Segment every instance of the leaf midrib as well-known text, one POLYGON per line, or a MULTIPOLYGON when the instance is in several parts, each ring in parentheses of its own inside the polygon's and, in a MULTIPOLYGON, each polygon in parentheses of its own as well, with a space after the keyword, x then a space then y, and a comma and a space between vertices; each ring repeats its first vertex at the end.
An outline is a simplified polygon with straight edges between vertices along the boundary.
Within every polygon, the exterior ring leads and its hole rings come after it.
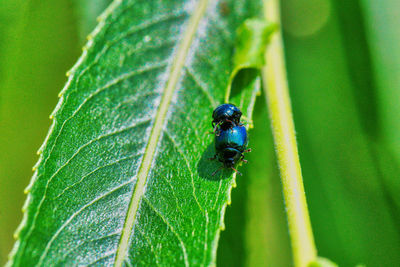
MULTIPOLYGON (((164 124, 167 112, 169 108, 172 97, 174 93, 189 50, 198 27, 199 23, 205 12, 209 0, 201 0, 199 4, 195 7, 193 15, 191 17, 183 38, 180 44, 172 66, 168 81, 162 97, 160 105, 156 115, 154 124, 152 128, 150 136, 137 177, 137 180, 134 191, 132 195, 124 225, 122 231, 120 240, 118 244, 114 266, 118 267, 122 266, 124 260, 129 246, 129 241, 135 220, 139 205, 144 193, 144 189, 148 175, 162 129, 164 124)), ((184 255, 185 265, 189 266, 187 255, 184 255)))

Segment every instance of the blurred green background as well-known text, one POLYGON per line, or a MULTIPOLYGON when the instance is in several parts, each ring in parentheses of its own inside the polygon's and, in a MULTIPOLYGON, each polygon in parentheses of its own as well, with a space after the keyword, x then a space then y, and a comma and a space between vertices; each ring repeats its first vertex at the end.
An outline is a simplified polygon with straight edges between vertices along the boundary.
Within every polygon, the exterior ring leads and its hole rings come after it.
MULTIPOLYGON (((329 258, 342 266, 354 266, 358 264, 369 266, 400 266, 400 38, 400 20, 398 16, 400 0, 283 0, 282 5, 282 17, 288 75, 305 187, 317 248, 320 255, 329 258)), ((36 152, 42 143, 50 125, 49 115, 57 103, 57 95, 66 80, 65 73, 76 61, 85 42, 85 37, 96 25, 96 17, 110 1, 106 0, 39 0, 2 0, 0 7, 0 264, 4 264, 14 241, 12 235, 22 217, 21 208, 25 199, 23 192, 32 175, 31 169, 37 159, 36 152)), ((290 248, 280 184, 265 104, 265 96, 258 98, 254 120, 255 127, 250 133, 250 146, 253 150, 249 157, 249 164, 243 168, 244 175, 237 180, 238 187, 233 190, 232 206, 228 207, 225 220, 226 230, 222 232, 218 255, 218 266, 291 266, 290 248)))

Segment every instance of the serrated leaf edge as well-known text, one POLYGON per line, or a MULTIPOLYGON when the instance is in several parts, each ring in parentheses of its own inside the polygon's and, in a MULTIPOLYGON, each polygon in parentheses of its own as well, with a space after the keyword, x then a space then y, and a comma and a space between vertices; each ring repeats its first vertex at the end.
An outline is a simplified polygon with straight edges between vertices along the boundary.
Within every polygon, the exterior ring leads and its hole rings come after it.
POLYGON ((77 68, 79 67, 87 56, 87 52, 94 44, 93 39, 101 30, 105 25, 105 21, 108 16, 110 16, 115 9, 123 0, 114 0, 106 10, 99 16, 98 21, 99 22, 95 29, 89 35, 87 44, 83 48, 83 52, 82 54, 72 68, 68 71, 66 75, 68 79, 65 85, 58 95, 60 99, 59 100, 55 108, 51 113, 49 117, 52 121, 51 125, 43 143, 38 150, 37 154, 39 157, 37 162, 32 169, 34 173, 28 185, 24 190, 24 193, 28 195, 22 207, 23 217, 21 222, 14 233, 14 237, 16 241, 8 257, 8 261, 5 266, 8 267, 13 265, 20 243, 19 237, 21 232, 23 228, 27 226, 27 222, 28 216, 27 207, 30 205, 32 197, 30 191, 37 178, 38 167, 41 163, 43 159, 43 151, 48 142, 49 138, 52 134, 54 130, 56 122, 55 116, 62 106, 64 101, 64 94, 67 89, 71 83, 77 68))
MULTIPOLYGON (((66 75, 68 79, 65 85, 58 95, 59 100, 55 108, 49 117, 53 121, 43 143, 37 151, 39 158, 37 162, 33 167, 34 174, 28 185, 23 192, 28 195, 22 209, 23 217, 20 224, 17 228, 14 234, 14 238, 16 239, 14 246, 9 255, 9 260, 5 266, 7 267, 12 265, 20 244, 19 236, 21 231, 27 224, 27 207, 30 205, 32 197, 30 191, 37 178, 38 167, 41 163, 43 159, 43 151, 47 144, 50 137, 54 130, 56 122, 56 115, 60 110, 64 102, 64 94, 69 87, 73 79, 77 69, 87 57, 88 50, 94 45, 94 37, 102 30, 105 25, 105 21, 122 2, 122 0, 114 0, 110 5, 98 18, 98 24, 94 30, 87 37, 88 41, 83 48, 83 52, 77 61, 69 71, 67 71, 66 75)), ((220 231, 225 230, 224 218, 227 206, 231 204, 231 193, 233 188, 236 187, 236 174, 234 173, 227 193, 227 199, 221 209, 220 225, 212 243, 213 259, 215 261, 210 264, 215 267, 215 263, 218 243, 220 236, 220 231)), ((200 15, 204 14, 207 6, 208 0, 201 0, 195 13, 198 13, 201 8, 203 9, 200 15)), ((253 111, 256 97, 254 99, 251 103, 248 109, 248 114, 251 115, 253 111)), ((255 95, 258 96, 260 91, 260 82, 257 82, 259 88, 255 91, 255 95)), ((196 23, 200 22, 201 16, 197 19, 191 18, 195 20, 199 19, 196 23)), ((247 128, 253 128, 250 124, 247 128)), ((114 266, 118 266, 116 262, 114 266)), ((189 43, 189 49, 190 47, 190 42, 189 43)))

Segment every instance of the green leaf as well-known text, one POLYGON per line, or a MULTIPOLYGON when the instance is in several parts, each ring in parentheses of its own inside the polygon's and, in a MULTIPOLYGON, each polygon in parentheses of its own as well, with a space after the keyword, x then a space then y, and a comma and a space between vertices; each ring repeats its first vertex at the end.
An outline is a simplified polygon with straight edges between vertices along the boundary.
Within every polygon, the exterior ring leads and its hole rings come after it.
POLYGON ((270 266, 293 266, 289 236, 283 202, 282 189, 279 174, 268 117, 266 105, 263 95, 256 103, 253 116, 254 128, 250 133, 250 142, 249 146, 253 151, 246 157, 249 162, 243 170, 243 177, 237 180, 237 187, 232 192, 232 205, 228 206, 225 217, 226 230, 222 232, 218 248, 217 266, 255 266, 259 267, 270 266))
POLYGON ((265 64, 265 60, 264 55, 266 45, 269 43, 272 33, 277 29, 277 25, 273 23, 270 23, 262 19, 255 18, 246 20, 237 30, 238 39, 236 47, 236 51, 234 57, 235 68, 233 74, 234 76, 240 69, 247 68, 261 68, 265 64))
MULTIPOLYGON (((270 40, 270 37, 277 28, 276 24, 270 23, 262 19, 256 18, 252 18, 247 20, 238 27, 236 40, 235 53, 233 58, 234 68, 230 76, 230 77, 225 95, 225 101, 240 102, 240 98, 247 98, 252 96, 244 94, 253 93, 249 90, 241 90, 244 88, 254 88, 256 80, 255 78, 260 75, 259 69, 265 64, 264 55, 266 47, 270 40)), ((242 109, 243 102, 239 105, 242 109)), ((254 104, 250 106, 253 108, 254 104)))
MULTIPOLYGON (((230 191, 234 182, 231 171, 224 170, 213 176, 211 175, 221 164, 207 160, 214 155, 213 136, 209 135, 212 111, 222 100, 234 66, 231 59, 234 49, 236 28, 247 17, 253 14, 253 9, 240 1, 135 1, 127 0, 114 2, 103 15, 81 57, 69 74, 69 80, 60 95, 60 100, 52 116, 54 120, 47 138, 39 152, 40 158, 30 186, 23 219, 9 265, 17 266, 78 265, 138 265, 143 266, 166 265, 209 265, 215 263, 216 249, 226 205, 230 200, 230 191)), ((232 100, 243 108, 244 115, 250 118, 256 94, 259 90, 259 78, 252 81, 253 87, 246 87, 240 98, 232 100)))
POLYGON ((101 12, 113 1, 109 0, 87 0, 83 1, 75 0, 73 1, 75 8, 75 12, 77 20, 78 27, 80 40, 83 44, 86 40, 86 36, 95 28, 96 24, 96 19, 101 12))
POLYGON ((309 263, 308 266, 309 267, 338 267, 338 265, 328 259, 320 257, 319 257, 314 261, 309 263))

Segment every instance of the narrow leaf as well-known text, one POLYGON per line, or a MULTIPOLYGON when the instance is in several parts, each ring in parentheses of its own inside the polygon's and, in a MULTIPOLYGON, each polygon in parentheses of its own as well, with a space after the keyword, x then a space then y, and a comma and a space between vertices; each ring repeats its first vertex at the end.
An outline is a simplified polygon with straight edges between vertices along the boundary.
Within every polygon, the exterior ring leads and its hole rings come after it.
MULTIPOLYGON (((277 25, 258 18, 252 18, 246 20, 238 27, 236 40, 235 51, 233 59, 234 67, 230 77, 225 96, 225 102, 232 102, 242 109, 248 104, 243 102, 244 99, 251 99, 255 100, 255 94, 260 94, 260 90, 250 90, 252 88, 260 87, 260 69, 265 64, 264 53, 272 35, 277 28, 277 25), (248 90, 242 90, 246 87, 248 90)), ((250 112, 254 107, 254 102, 251 102, 248 108, 249 110, 244 112, 244 119, 247 119, 251 127, 253 126, 249 116, 250 112)))
MULTIPOLYGON (((48 136, 40 152, 40 158, 30 186, 23 219, 9 265, 17 266, 80 265, 137 265, 144 266, 209 265, 215 262, 216 248, 226 205, 229 201, 231 188, 234 183, 231 171, 223 170, 213 177, 211 173, 221 165, 208 160, 214 153, 213 137, 207 133, 211 130, 211 112, 222 100, 233 68, 232 57, 235 41, 235 30, 244 19, 253 14, 243 1, 140 1, 127 0, 114 2, 103 15, 80 59, 72 70, 57 107, 51 116, 54 120, 48 136)), ((257 88, 246 87, 251 93, 242 95, 240 102, 249 117, 257 88)))

